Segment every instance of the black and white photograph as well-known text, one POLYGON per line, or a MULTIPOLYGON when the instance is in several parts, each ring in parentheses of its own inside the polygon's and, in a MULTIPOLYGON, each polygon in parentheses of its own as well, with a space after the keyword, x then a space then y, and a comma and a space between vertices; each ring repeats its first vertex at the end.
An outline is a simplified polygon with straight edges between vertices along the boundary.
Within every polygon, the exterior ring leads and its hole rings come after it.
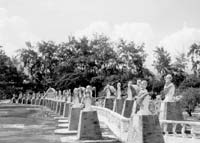
POLYGON ((200 0, 0 0, 0 143, 200 143, 200 0))

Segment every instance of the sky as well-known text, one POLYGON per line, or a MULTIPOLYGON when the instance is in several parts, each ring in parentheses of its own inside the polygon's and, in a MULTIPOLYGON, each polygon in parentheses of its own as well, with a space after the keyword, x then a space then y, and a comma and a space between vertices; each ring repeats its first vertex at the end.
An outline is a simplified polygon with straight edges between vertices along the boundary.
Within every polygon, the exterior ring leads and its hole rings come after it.
POLYGON ((95 33, 104 34, 110 36, 113 41, 123 38, 129 41, 133 41, 137 44, 144 43, 146 44, 145 49, 148 54, 146 65, 147 67, 151 67, 153 62, 153 51, 156 46, 163 46, 171 54, 172 58, 183 52, 187 52, 192 43, 200 41, 200 7, 199 9, 200 0, 0 0, 0 44, 8 55, 12 56, 16 55, 16 49, 25 48, 25 42, 28 41, 35 42, 43 40, 52 40, 58 42, 65 41, 69 35, 74 35, 78 37, 85 35, 90 37, 95 33))

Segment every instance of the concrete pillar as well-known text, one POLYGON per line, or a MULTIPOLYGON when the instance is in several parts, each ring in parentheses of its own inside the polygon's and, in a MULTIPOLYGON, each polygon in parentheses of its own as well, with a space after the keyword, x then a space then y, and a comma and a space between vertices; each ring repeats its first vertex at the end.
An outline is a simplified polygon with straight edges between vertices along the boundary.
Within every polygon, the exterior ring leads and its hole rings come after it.
POLYGON ((114 103, 114 106, 113 111, 116 112, 121 115, 122 113, 124 103, 124 99, 116 99, 114 103))
POLYGON ((57 104, 56 113, 59 114, 60 108, 60 101, 57 101, 57 104))
POLYGON ((69 130, 78 130, 79 121, 80 113, 82 109, 81 107, 72 107, 71 110, 69 120, 69 130))
POLYGON ((64 110, 64 106, 65 102, 63 101, 61 101, 60 104, 60 108, 59 115, 63 116, 64 110))
POLYGON ((64 107, 63 116, 65 117, 69 117, 72 104, 70 103, 64 103, 64 107))
POLYGON ((106 108, 112 110, 113 110, 114 104, 114 100, 116 99, 112 98, 105 98, 104 103, 104 108, 106 108))
MULTIPOLYGON (((180 102, 161 102, 161 106, 159 115, 159 119, 162 120, 171 120, 182 121, 184 120, 183 116, 180 102)), ((168 132, 172 132, 172 124, 169 124, 168 127, 168 132)), ((180 126, 182 125, 177 125, 176 130, 178 132, 180 132, 182 127, 180 126)))
POLYGON ((122 112, 122 116, 127 117, 125 118, 130 118, 130 117, 132 113, 132 111, 134 100, 125 100, 122 112))
POLYGON ((131 117, 130 125, 128 133, 127 143, 164 143, 164 140, 162 132, 160 125, 159 120, 157 115, 138 115, 136 114, 131 117))
POLYGON ((88 111, 82 110, 80 114, 79 124, 78 129, 78 139, 81 140, 101 140, 102 138, 101 129, 100 131, 100 126, 97 114, 97 111, 88 111))

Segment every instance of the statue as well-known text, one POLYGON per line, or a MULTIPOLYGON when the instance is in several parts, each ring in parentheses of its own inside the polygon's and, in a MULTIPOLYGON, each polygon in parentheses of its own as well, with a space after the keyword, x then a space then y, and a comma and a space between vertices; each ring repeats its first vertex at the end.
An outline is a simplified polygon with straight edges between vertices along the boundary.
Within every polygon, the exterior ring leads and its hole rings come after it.
POLYGON ((150 97, 148 92, 146 88, 147 86, 147 81, 145 80, 144 79, 141 83, 141 88, 136 98, 137 98, 136 101, 136 102, 139 106, 139 112, 138 110, 137 114, 147 115, 152 114, 149 110, 150 101, 151 97, 150 97))
POLYGON ((130 81, 128 82, 127 95, 128 95, 127 100, 132 100, 133 99, 132 96, 131 85, 132 87, 132 81, 130 81))
POLYGON ((79 106, 80 102, 79 101, 78 92, 78 88, 74 88, 73 93, 73 106, 79 106))
POLYGON ((107 84, 103 91, 106 92, 106 98, 111 98, 112 96, 116 96, 116 90, 113 85, 112 87, 111 85, 107 84))
POLYGON ((117 99, 121 99, 121 83, 117 83, 117 99))
POLYGON ((82 102, 85 106, 85 110, 91 110, 92 100, 93 96, 92 98, 92 88, 89 87, 91 86, 87 86, 85 90, 84 95, 82 102))
POLYGON ((172 82, 172 77, 169 73, 165 78, 165 82, 164 91, 165 97, 164 102, 174 101, 175 100, 174 97, 175 91, 175 87, 173 83, 172 82))

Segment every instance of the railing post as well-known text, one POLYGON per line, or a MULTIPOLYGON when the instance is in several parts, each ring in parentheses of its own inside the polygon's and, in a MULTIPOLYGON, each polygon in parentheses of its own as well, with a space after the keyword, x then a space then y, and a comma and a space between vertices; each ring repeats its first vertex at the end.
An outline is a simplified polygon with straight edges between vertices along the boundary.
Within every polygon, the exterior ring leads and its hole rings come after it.
POLYGON ((173 125, 172 130, 172 131, 175 136, 177 134, 176 131, 177 123, 172 123, 172 127, 173 125))
POLYGON ((182 127, 181 131, 182 137, 186 137, 186 135, 185 130, 186 126, 183 122, 182 125, 181 123, 182 127))
POLYGON ((194 126, 191 126, 191 134, 193 139, 197 138, 196 137, 196 135, 194 131, 194 126))
POLYGON ((168 127, 167 123, 163 123, 163 128, 165 135, 168 135, 168 132, 167 127, 168 127))

